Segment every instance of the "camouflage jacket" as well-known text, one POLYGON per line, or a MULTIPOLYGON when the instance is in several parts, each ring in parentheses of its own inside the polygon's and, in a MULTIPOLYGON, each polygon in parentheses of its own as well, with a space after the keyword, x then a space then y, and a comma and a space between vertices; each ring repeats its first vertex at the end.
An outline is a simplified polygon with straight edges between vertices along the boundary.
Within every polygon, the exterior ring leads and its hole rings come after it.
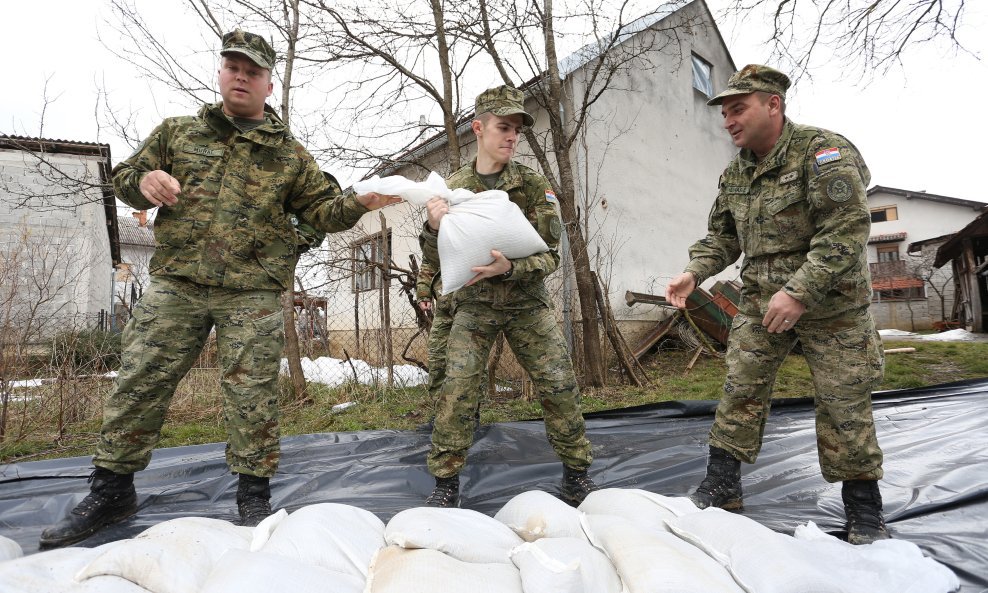
POLYGON ((763 315, 771 296, 781 288, 808 307, 804 319, 821 319, 868 306, 872 294, 866 247, 870 229, 870 215, 865 191, 871 175, 858 150, 845 137, 822 129, 794 124, 787 119, 780 138, 771 152, 759 162, 749 150, 742 150, 720 177, 718 195, 709 216, 707 236, 690 247, 690 262, 685 270, 696 274, 698 283, 720 271, 744 254, 741 276, 743 285, 741 311, 751 315, 763 315))
MULTIPOLYGON (((510 200, 518 206, 549 247, 550 251, 512 260, 513 270, 510 279, 490 278, 471 286, 461 288, 452 295, 457 300, 463 299, 475 302, 488 302, 497 307, 512 308, 530 307, 535 301, 551 306, 543 279, 557 269, 560 261, 558 248, 563 228, 555 207, 555 196, 546 178, 536 171, 510 160, 501 175, 495 188, 506 192, 510 200)), ((438 293, 441 274, 438 251, 438 235, 431 230, 426 222, 420 235, 420 245, 423 251, 423 260, 417 283, 417 292, 419 300, 431 298, 438 293)), ((447 184, 451 189, 462 188, 479 193, 488 189, 477 174, 474 161, 462 167, 447 178, 447 184)))
POLYGON ((222 111, 221 104, 205 105, 196 116, 168 118, 154 130, 133 155, 113 168, 112 177, 117 197, 134 208, 144 209, 152 207, 139 190, 140 179, 149 171, 160 169, 175 177, 182 187, 177 205, 159 208, 155 221, 156 249, 150 264, 151 274, 182 277, 200 284, 233 288, 283 290, 291 286, 300 240, 291 216, 319 231, 336 232, 351 228, 367 210, 351 195, 343 196, 336 180, 324 175, 310 154, 294 139, 287 127, 266 107, 266 123, 247 132, 241 132, 222 111))

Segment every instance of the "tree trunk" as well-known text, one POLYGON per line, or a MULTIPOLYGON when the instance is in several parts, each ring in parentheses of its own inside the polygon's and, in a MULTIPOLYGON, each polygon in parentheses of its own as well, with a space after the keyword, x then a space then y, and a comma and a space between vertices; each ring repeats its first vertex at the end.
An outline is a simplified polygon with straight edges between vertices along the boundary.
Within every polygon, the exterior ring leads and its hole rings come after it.
POLYGON ((300 360, 300 355, 298 337, 295 321, 294 298, 294 290, 287 290, 282 293, 281 298, 284 319, 285 335, 285 355, 287 359, 293 388, 293 400, 297 402, 305 401, 308 396, 306 383, 300 360))
POLYGON ((547 86, 547 111, 559 175, 559 187, 560 193, 557 197, 563 222, 565 225, 573 261, 582 322, 584 357, 584 384, 599 388, 604 384, 603 361, 597 317, 596 301, 586 241, 581 232, 575 203, 576 199, 575 182, 570 157, 572 142, 568 139, 562 114, 563 101, 562 84, 559 76, 558 61, 554 40, 552 0, 545 0, 543 28, 548 69, 544 81, 547 86))
POLYGON ((449 55, 449 49, 446 36, 443 4, 441 0, 430 0, 436 29, 437 52, 439 61, 443 85, 443 97, 440 106, 443 112, 444 124, 448 146, 448 155, 450 167, 450 171, 456 171, 460 166, 461 158, 455 119, 452 76, 449 55))

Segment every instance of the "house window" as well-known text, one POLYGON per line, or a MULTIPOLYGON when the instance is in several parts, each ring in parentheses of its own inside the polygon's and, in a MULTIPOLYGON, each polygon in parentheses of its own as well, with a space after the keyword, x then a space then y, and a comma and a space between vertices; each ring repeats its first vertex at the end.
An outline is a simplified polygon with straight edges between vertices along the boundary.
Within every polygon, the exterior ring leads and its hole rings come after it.
POLYGON ((899 244, 894 244, 892 245, 880 245, 876 246, 877 252, 878 262, 892 262, 900 260, 899 244))
POLYGON ((899 301, 926 300, 925 286, 912 286, 914 287, 897 288, 885 290, 879 290, 873 291, 872 300, 876 302, 899 301))
POLYGON ((707 97, 711 97, 713 93, 711 78, 712 65, 695 54, 692 54, 692 72, 693 88, 701 92, 707 97))
POLYGON ((897 213, 897 206, 887 206, 885 207, 877 208, 871 210, 871 222, 874 223, 898 220, 897 213))
MULTIPOLYGON (((378 289, 382 284, 382 275, 384 262, 383 237, 382 233, 377 233, 353 244, 351 257, 352 271, 352 291, 355 293, 378 289)), ((389 251, 391 244, 391 233, 390 228, 387 232, 389 251)))

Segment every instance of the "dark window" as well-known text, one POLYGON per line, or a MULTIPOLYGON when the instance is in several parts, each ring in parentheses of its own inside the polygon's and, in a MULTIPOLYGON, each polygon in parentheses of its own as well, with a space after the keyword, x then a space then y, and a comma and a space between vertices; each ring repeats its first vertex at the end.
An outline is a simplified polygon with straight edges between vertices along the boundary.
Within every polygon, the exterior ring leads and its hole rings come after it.
POLYGON ((897 206, 890 206, 871 210, 871 222, 876 223, 878 222, 893 221, 897 220, 897 206))

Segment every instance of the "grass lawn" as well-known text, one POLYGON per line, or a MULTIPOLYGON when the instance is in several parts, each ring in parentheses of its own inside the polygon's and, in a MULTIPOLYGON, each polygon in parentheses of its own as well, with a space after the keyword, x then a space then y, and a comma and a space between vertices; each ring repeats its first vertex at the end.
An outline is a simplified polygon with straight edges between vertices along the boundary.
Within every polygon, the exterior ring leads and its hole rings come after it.
MULTIPOLYGON (((311 402, 304 404, 283 401, 281 427, 283 436, 324 432, 339 432, 378 429, 412 429, 429 422, 435 406, 424 387, 379 391, 365 386, 348 386, 332 389, 316 384, 310 384, 311 402), (358 404, 338 414, 329 413, 331 405, 354 400, 358 404)), ((583 411, 588 412, 674 400, 719 398, 725 371, 723 358, 702 355, 690 371, 685 371, 693 353, 682 350, 664 350, 647 356, 644 361, 652 386, 645 388, 617 385, 583 391, 583 411)), ((883 389, 911 388, 972 378, 988 377, 988 343, 963 342, 886 341, 885 348, 915 347, 916 353, 887 355, 883 389)), ((194 392, 176 398, 164 427, 159 448, 225 441, 218 390, 215 381, 198 378, 194 392)), ((0 462, 11 462, 91 454, 99 428, 98 418, 67 425, 61 438, 53 438, 53 427, 40 427, 34 434, 0 445, 0 462)), ((541 417, 541 405, 512 393, 499 393, 491 400, 485 397, 481 415, 482 423, 492 423, 541 417)), ((791 355, 781 368, 773 397, 803 397, 812 395, 812 382, 808 367, 801 356, 791 355)))

